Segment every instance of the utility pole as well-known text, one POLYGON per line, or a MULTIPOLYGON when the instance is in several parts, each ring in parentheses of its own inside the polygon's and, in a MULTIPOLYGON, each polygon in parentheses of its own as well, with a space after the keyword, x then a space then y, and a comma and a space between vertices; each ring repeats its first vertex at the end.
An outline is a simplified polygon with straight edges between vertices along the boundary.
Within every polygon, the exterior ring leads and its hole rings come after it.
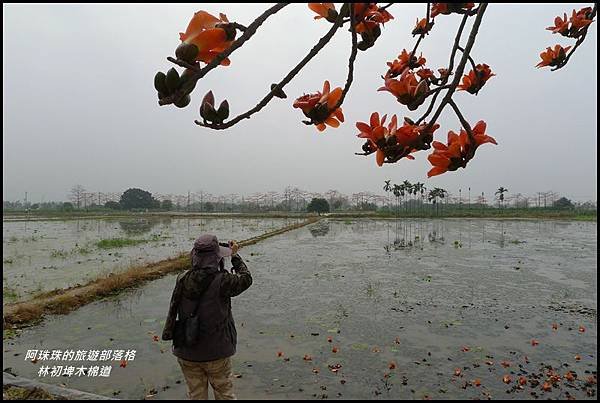
POLYGON ((481 210, 483 214, 483 210, 485 202, 484 192, 482 192, 482 197, 481 210))
POLYGON ((189 212, 190 200, 190 192, 188 189, 187 204, 186 208, 187 212, 189 212))
POLYGON ((468 188, 468 208, 470 211, 470 190, 471 190, 469 186, 468 188))

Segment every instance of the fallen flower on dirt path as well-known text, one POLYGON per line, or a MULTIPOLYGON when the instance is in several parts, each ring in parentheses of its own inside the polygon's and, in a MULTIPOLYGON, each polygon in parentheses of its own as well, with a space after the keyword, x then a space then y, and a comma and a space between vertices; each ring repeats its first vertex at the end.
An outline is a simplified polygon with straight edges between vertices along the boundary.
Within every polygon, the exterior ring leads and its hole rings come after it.
POLYGON ((335 345, 332 349, 332 353, 337 353, 339 350, 340 349, 336 346, 335 345))
POLYGON ((313 374, 314 373, 317 374, 319 373, 319 369, 315 367, 312 369, 313 374))
POLYGON ((396 368, 396 363, 394 361, 390 361, 392 362, 389 362, 388 366, 390 370, 392 370, 396 368))
POLYGON ((278 357, 282 357, 284 354, 282 351, 278 351, 277 354, 278 357))
POLYGON ((308 361, 312 361, 312 356, 311 356, 307 354, 305 354, 303 358, 303 360, 308 361))
POLYGON ((558 325, 557 323, 553 323, 552 325, 552 329, 554 330, 558 330, 558 325))
POLYGON ((518 381, 519 385, 523 386, 527 384, 527 380, 526 377, 522 376, 521 375, 518 379, 518 381))
POLYGON ((478 387, 482 384, 481 383, 480 379, 476 379, 471 382, 472 384, 473 385, 477 387, 478 387))
POLYGON ((504 375, 503 378, 503 382, 507 384, 510 384, 512 381, 512 379, 510 375, 504 375))
POLYGON ((511 363, 508 361, 501 361, 501 363, 500 363, 502 367, 506 368, 511 366, 511 363))
POLYGON ((580 361, 581 360, 581 356, 577 354, 577 356, 576 354, 574 358, 576 361, 580 361))
POLYGON ((461 374, 461 369, 459 368, 455 368, 454 372, 454 376, 460 376, 461 374))
POLYGON ((159 337, 156 335, 153 336, 153 341, 157 342, 159 341, 159 337))
POLYGON ((579 328, 579 332, 581 333, 585 332, 585 327, 582 325, 580 325, 579 328))
POLYGON ((331 336, 328 336, 327 339, 327 340, 330 344, 333 340, 331 336))
POLYGON ((528 356, 524 356, 524 359, 525 363, 529 364, 528 363, 530 362, 528 358, 528 356))
POLYGON ((586 378, 586 384, 591 385, 595 385, 597 382, 597 377, 594 375, 592 375, 586 378))
POLYGON ((127 365, 127 361, 123 359, 120 362, 120 367, 125 368, 127 365))
POLYGON ((470 348, 467 346, 462 346, 461 350, 462 352, 466 352, 470 351, 470 348))
POLYGON ((545 382, 542 386, 542 389, 547 392, 552 390, 552 386, 549 382, 545 382))
POLYGON ((395 344, 400 344, 400 339, 401 338, 397 337, 395 339, 395 344))
POLYGON ((575 377, 572 371, 568 371, 564 376, 565 379, 570 382, 574 381, 575 377))
POLYGON ((331 372, 336 373, 342 368, 342 365, 338 363, 336 364, 332 364, 328 365, 328 369, 329 368, 331 372))
POLYGON ((490 366, 494 364, 494 362, 490 360, 486 361, 485 360, 485 364, 489 365, 490 366))
POLYGON ((539 343, 540 342, 535 339, 532 339, 531 341, 531 345, 533 346, 537 346, 539 343))
POLYGON ((373 349, 371 351, 374 353, 379 353, 380 351, 381 350, 377 347, 373 347, 373 349))

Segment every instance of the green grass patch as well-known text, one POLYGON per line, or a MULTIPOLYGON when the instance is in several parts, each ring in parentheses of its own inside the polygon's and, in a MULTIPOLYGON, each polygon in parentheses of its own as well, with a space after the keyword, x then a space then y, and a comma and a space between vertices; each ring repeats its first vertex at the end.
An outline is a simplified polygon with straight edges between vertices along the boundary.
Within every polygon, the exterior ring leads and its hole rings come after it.
POLYGON ((19 297, 18 293, 13 289, 7 287, 3 287, 3 300, 10 302, 16 301, 19 297))
POLYGON ((150 240, 144 239, 139 239, 117 238, 113 238, 109 239, 104 239, 96 243, 96 246, 101 249, 105 249, 118 248, 137 245, 143 243, 150 242, 150 240))

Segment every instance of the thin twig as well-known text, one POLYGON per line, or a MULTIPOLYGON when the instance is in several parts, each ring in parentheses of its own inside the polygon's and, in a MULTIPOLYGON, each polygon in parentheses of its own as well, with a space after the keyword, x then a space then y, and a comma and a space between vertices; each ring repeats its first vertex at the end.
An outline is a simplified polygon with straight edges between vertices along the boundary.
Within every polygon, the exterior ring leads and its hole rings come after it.
MULTIPOLYGON (((472 66, 473 70, 473 71, 477 71, 476 68, 475 62, 474 61, 470 55, 468 55, 468 59, 472 66)), ((457 49, 464 53, 464 49, 463 48, 459 46, 457 49)))
POLYGON ((438 118, 443 110, 450 100, 460 81, 469 55, 474 44, 476 36, 488 3, 481 3, 478 8, 478 12, 472 27, 467 44, 463 52, 463 55, 455 72, 455 76, 451 84, 451 85, 426 128, 425 132, 432 127, 432 126, 438 118))
POLYGON ((200 71, 200 68, 198 64, 192 64, 182 60, 174 58, 169 56, 168 58, 167 56, 167 60, 173 63, 182 67, 196 71, 200 71))
POLYGON ((455 102, 451 98, 447 103, 451 106, 461 123, 461 124, 466 131, 469 137, 470 142, 471 144, 475 144, 475 140, 474 135, 470 126, 470 125, 463 116, 455 102))
MULTIPOLYGON (((442 78, 440 84, 445 85, 448 81, 451 73, 454 66, 454 60, 457 49, 458 49, 464 28, 464 27, 469 16, 468 14, 465 14, 462 19, 461 23, 457 31, 454 42, 450 57, 448 69, 447 68, 448 75, 442 78)), ((420 124, 431 112, 434 106, 438 96, 439 92, 437 92, 432 99, 428 108, 426 112, 417 120, 416 125, 420 124)))
POLYGON ((352 38, 352 45, 351 54, 349 58, 348 67, 348 73, 346 83, 342 92, 342 94, 336 105, 331 110, 334 111, 341 106, 350 88, 353 81, 354 64, 357 54, 357 34, 355 29, 354 10, 354 3, 350 3, 350 14, 351 22, 350 27, 352 38))
POLYGON ((185 94, 189 92, 195 86, 196 82, 205 76, 209 72, 216 67, 232 53, 252 37, 265 20, 279 11, 290 3, 279 3, 267 10, 257 18, 246 28, 245 32, 224 51, 217 55, 210 63, 190 76, 178 91, 171 95, 160 100, 159 101, 159 105, 166 105, 177 101, 185 94))
MULTIPOLYGON (((454 61, 455 55, 459 45, 460 45, 460 41, 464 27, 469 16, 470 15, 464 15, 456 35, 451 54, 449 62, 448 72, 451 73, 454 66, 454 61)), ((448 81, 449 77, 449 75, 443 80, 443 84, 444 84, 448 81)))
POLYGON ((433 97, 427 110, 421 118, 419 118, 415 124, 416 125, 418 126, 431 112, 432 111, 435 104, 437 98, 440 93, 441 92, 436 92, 433 97))
POLYGON ((241 114, 225 123, 219 124, 205 124, 195 119, 195 123, 200 126, 218 130, 222 130, 231 127, 240 121, 249 118, 255 113, 259 111, 268 104, 275 94, 281 91, 297 74, 331 39, 337 31, 343 24, 342 14, 340 13, 335 22, 328 32, 319 41, 301 61, 275 86, 271 90, 256 106, 246 112, 241 114))

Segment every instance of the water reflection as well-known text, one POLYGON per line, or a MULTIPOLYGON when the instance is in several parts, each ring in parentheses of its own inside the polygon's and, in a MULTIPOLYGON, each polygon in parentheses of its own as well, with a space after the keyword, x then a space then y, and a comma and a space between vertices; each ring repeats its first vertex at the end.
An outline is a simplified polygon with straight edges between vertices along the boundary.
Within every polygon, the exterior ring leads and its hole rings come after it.
POLYGON ((320 222, 317 224, 308 228, 310 232, 313 237, 324 236, 328 234, 330 230, 330 226, 329 222, 320 222))
MULTIPOLYGON (((119 221, 119 225, 122 231, 129 235, 141 235, 151 231, 154 227, 161 223, 166 226, 170 225, 170 218, 160 220, 146 219, 139 219, 135 220, 119 221)), ((189 219, 188 221, 188 228, 189 226, 189 219)))

